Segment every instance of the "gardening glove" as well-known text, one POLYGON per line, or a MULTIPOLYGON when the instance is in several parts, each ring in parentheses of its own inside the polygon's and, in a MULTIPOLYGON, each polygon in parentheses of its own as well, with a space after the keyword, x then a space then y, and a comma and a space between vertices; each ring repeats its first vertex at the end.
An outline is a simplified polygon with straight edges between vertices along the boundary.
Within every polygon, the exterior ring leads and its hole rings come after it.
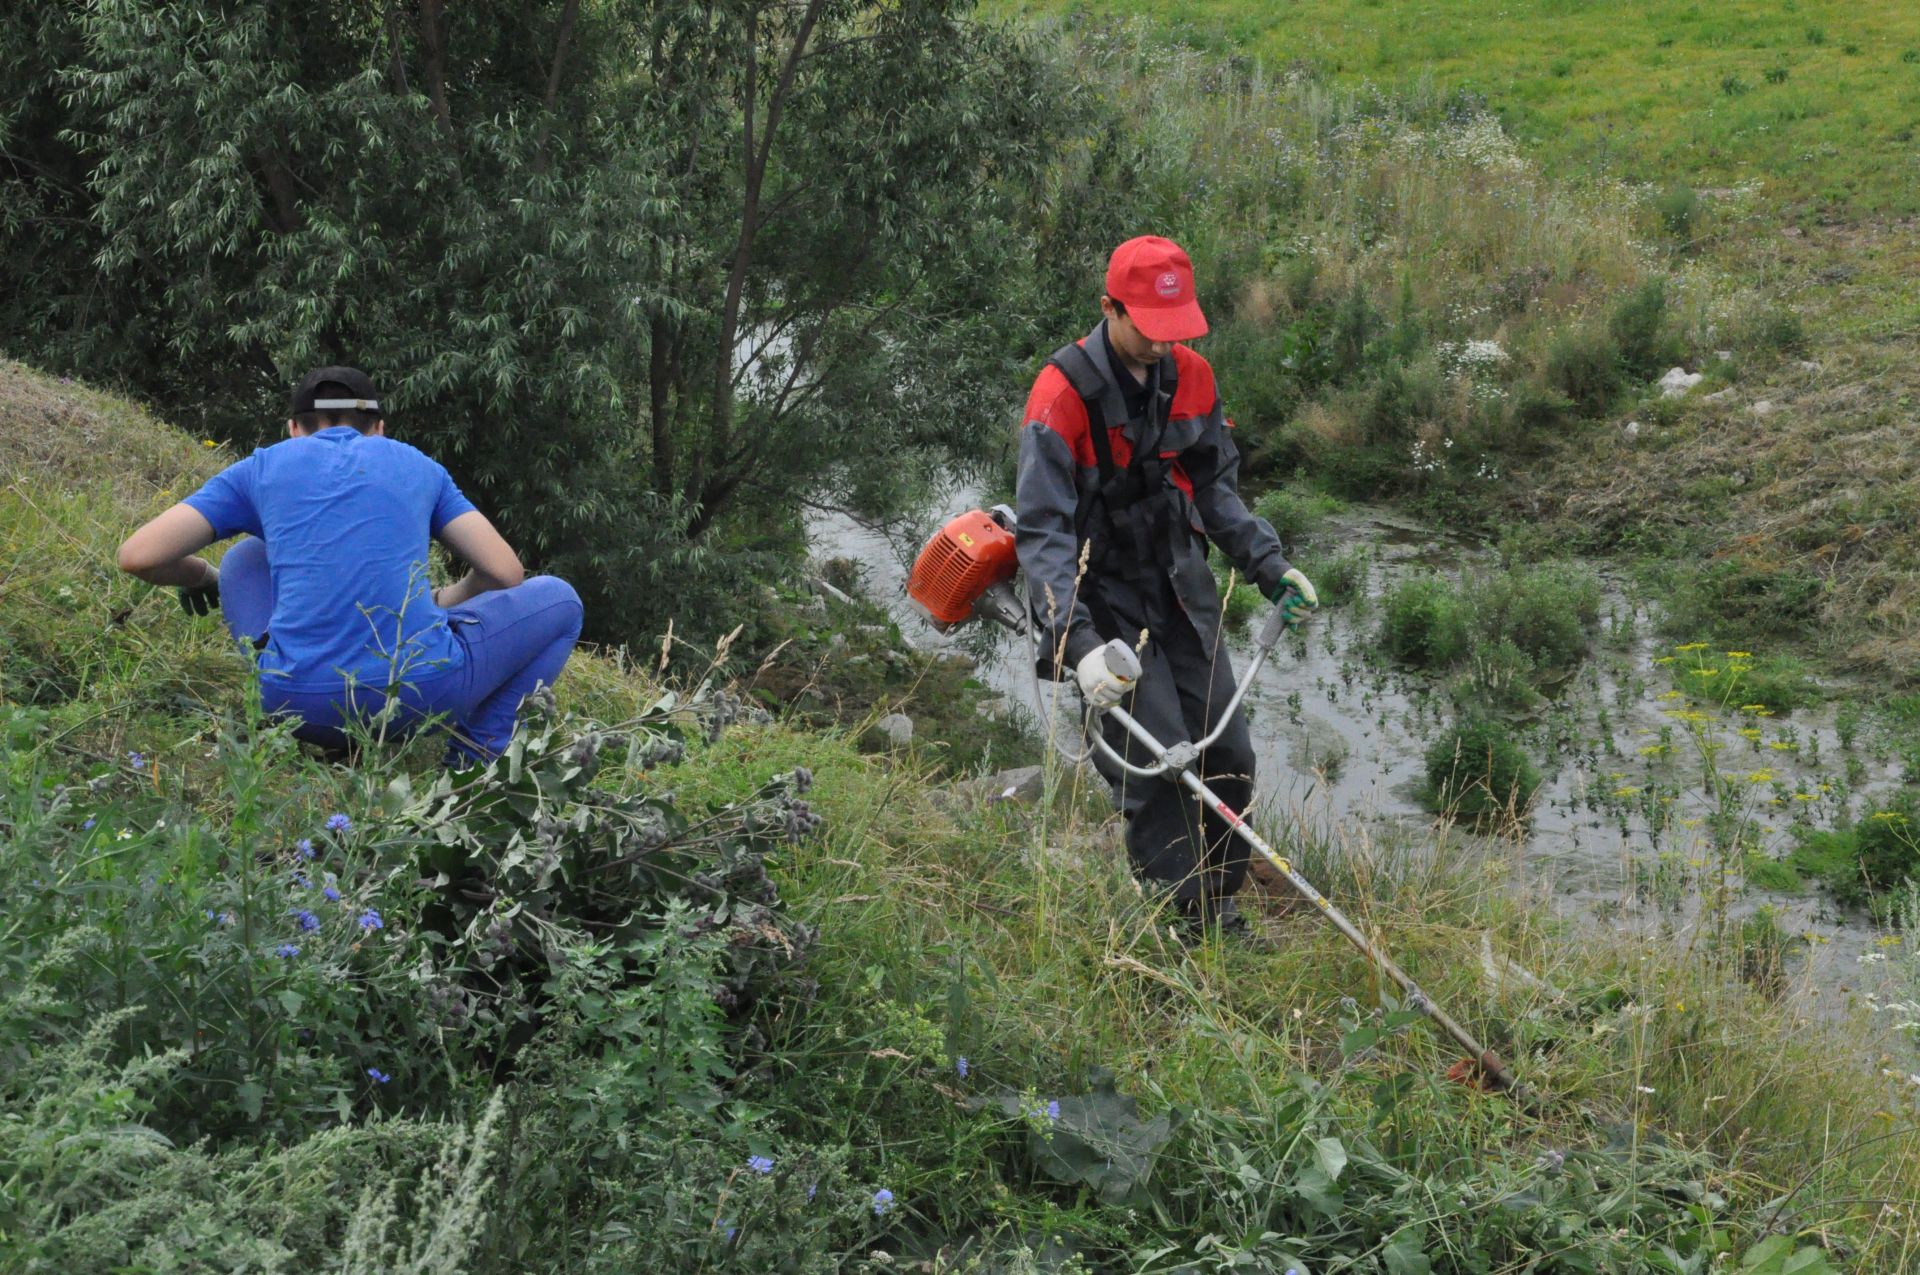
POLYGON ((1082 694, 1088 705, 1096 709, 1111 708, 1132 691, 1140 675, 1140 665, 1133 651, 1120 641, 1113 640, 1089 653, 1076 665, 1076 678, 1082 694))
POLYGON ((208 578, 198 585, 178 587, 177 594, 180 606, 190 616, 205 616, 220 607, 219 580, 217 572, 210 572, 208 578))
POLYGON ((1282 610, 1283 622, 1290 631, 1298 629, 1307 612, 1318 607, 1317 593, 1311 581, 1297 568, 1290 568, 1283 576, 1279 586, 1268 598, 1282 610))

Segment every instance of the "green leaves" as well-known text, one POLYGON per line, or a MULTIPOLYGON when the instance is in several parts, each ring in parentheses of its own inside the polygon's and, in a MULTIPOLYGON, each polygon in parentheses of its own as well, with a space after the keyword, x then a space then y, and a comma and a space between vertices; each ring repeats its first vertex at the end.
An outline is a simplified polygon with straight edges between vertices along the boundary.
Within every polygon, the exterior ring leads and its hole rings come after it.
POLYGON ((1031 1096, 1003 1093, 993 1100, 1007 1117, 1027 1125, 1026 1145, 1038 1171, 1056 1182, 1086 1185, 1104 1201, 1116 1205, 1140 1202, 1156 1156, 1185 1117, 1177 1107, 1142 1120, 1135 1098, 1116 1092, 1114 1074, 1103 1068, 1095 1070, 1090 1093, 1062 1097, 1036 1109, 1031 1096))
POLYGON ((1738 1270, 1744 1275, 1837 1275, 1823 1250, 1814 1246, 1798 1246, 1794 1238, 1786 1236, 1773 1236, 1763 1240, 1748 1250, 1738 1270))

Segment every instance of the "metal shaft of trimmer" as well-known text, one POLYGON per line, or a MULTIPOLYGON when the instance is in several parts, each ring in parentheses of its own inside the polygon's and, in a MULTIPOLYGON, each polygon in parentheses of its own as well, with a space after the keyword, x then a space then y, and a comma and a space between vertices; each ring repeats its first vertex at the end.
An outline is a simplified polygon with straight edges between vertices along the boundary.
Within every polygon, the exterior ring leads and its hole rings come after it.
POLYGON ((1174 773, 1211 810, 1325 916, 1340 933, 1401 989, 1410 1005, 1419 1010, 1468 1051, 1482 1072, 1502 1089, 1517 1090, 1517 1080, 1497 1056, 1430 999, 1416 982, 1375 946, 1356 926, 1259 835, 1243 817, 1218 797, 1192 769, 1191 749, 1176 757, 1124 710, 1114 705, 1103 711, 1153 754, 1166 770, 1174 773))

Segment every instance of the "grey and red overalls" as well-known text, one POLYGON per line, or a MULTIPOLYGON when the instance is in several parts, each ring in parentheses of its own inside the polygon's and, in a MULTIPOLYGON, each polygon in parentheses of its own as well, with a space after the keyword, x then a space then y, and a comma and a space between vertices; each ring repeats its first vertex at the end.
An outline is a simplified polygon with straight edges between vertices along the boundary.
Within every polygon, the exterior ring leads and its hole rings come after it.
MULTIPOLYGON (((1039 374, 1028 401, 1020 441, 1016 499, 1018 556, 1042 642, 1042 676, 1066 679, 1084 655, 1114 637, 1139 648, 1143 674, 1123 707, 1164 746, 1204 738, 1236 685, 1224 643, 1218 587, 1207 563, 1208 539, 1263 593, 1275 597, 1289 565, 1271 525, 1250 513, 1237 492, 1239 459, 1208 362, 1181 344, 1152 369, 1132 411, 1102 324, 1075 346, 1062 347, 1039 374), (1104 421, 1110 467, 1102 465, 1088 409, 1089 398, 1104 421), (1085 578, 1078 578, 1081 548, 1092 543, 1085 578)), ((1126 843, 1136 873, 1167 888, 1184 911, 1199 912, 1237 892, 1247 876, 1247 850, 1224 823, 1175 782, 1131 776, 1095 754, 1126 820, 1126 843)), ((1254 758, 1244 713, 1239 711, 1198 763, 1202 776, 1229 807, 1243 811, 1253 795, 1254 758)), ((1107 742, 1136 766, 1149 763, 1145 750, 1114 723, 1102 723, 1107 742)))

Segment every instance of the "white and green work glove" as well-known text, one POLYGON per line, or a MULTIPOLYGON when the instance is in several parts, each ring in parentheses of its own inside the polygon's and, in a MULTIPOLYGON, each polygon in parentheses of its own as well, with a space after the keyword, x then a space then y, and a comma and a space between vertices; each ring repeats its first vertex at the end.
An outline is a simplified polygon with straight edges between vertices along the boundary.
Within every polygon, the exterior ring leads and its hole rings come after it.
POLYGON ((1111 708, 1132 691, 1140 676, 1141 668, 1136 654, 1122 642, 1113 640, 1090 652, 1076 664, 1076 679, 1080 690, 1088 705, 1095 709, 1111 708))
POLYGON ((1289 630, 1297 630, 1308 612, 1318 607, 1317 592, 1308 577, 1297 568, 1290 568, 1283 576, 1279 585, 1269 597, 1281 610, 1284 623, 1289 630))

